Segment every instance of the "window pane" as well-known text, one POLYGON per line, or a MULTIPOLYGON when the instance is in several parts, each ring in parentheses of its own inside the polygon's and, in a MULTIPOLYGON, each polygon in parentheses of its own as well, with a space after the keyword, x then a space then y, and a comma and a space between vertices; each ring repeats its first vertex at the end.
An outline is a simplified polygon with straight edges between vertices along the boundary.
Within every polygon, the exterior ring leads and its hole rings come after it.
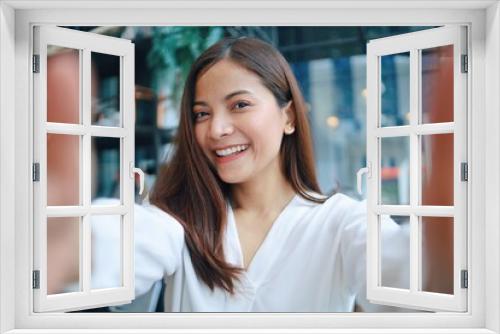
POLYGON ((91 289, 111 288, 123 286, 122 281, 122 217, 119 215, 94 215, 91 217, 92 235, 92 244, 91 248, 92 258, 92 270, 91 289))
POLYGON ((91 77, 92 109, 92 125, 121 127, 120 106, 120 57, 116 56, 92 52, 91 55, 92 66, 91 77))
POLYGON ((422 263, 422 291, 450 294, 453 294, 453 266, 454 268, 453 253, 454 242, 453 235, 453 217, 421 217, 422 263))
POLYGON ((422 80, 422 85, 421 89, 422 97, 422 110, 421 123, 453 122, 453 93, 454 87, 453 56, 453 45, 439 47, 422 50, 421 54, 422 80))
POLYGON ((396 126, 409 124, 410 88, 410 52, 390 55, 380 57, 381 75, 381 82, 379 95, 381 93, 381 105, 380 126, 396 126))
POLYGON ((380 150, 381 154, 380 169, 381 194, 380 203, 387 205, 402 205, 409 204, 409 158, 410 154, 409 137, 390 137, 388 138, 380 138, 380 150))
POLYGON ((80 217, 49 217, 47 220, 47 294, 55 294, 81 291, 80 284, 80 249, 81 245, 80 240, 80 217))
POLYGON ((98 198, 121 198, 120 191, 120 146, 121 138, 93 137, 92 140, 92 201, 98 198))
POLYGON ((80 136, 53 134, 47 134, 47 206, 58 206, 81 205, 80 192, 80 140, 80 136))
POLYGON ((81 122, 80 111, 80 59, 79 50, 66 48, 57 46, 47 45, 47 122, 54 122, 79 124, 81 122))
POLYGON ((401 272, 410 266, 410 249, 409 238, 405 238, 403 233, 390 233, 394 228, 394 222, 403 228, 407 228, 410 220, 409 216, 397 216, 381 215, 379 222, 380 231, 381 271, 381 286, 405 289, 409 289, 409 271, 401 272), (400 263, 407 263, 407 266, 401 266, 400 263))
POLYGON ((421 165, 422 178, 421 201, 423 205, 433 205, 454 206, 454 157, 453 153, 454 143, 454 134, 439 134, 437 135, 429 135, 421 136, 421 144, 422 150, 421 155, 422 167, 421 165))

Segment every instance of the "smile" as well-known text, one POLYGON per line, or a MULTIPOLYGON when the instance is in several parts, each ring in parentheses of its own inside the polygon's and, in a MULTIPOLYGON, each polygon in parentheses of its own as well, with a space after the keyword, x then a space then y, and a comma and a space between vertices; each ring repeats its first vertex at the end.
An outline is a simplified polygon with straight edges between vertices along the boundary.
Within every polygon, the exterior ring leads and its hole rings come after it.
POLYGON ((248 149, 249 145, 237 145, 232 147, 221 150, 216 150, 215 152, 218 157, 225 157, 233 155, 235 155, 248 149))

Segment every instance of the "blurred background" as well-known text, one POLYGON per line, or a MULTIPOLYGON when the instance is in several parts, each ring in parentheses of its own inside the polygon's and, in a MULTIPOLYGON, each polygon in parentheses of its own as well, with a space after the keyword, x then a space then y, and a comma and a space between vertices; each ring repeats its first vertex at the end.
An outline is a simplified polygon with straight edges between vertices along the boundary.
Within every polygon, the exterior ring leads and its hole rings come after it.
MULTIPOLYGON (((323 192, 328 193, 336 190, 357 198, 355 171, 365 166, 366 156, 366 45, 368 40, 425 29, 432 27, 207 27, 69 27, 75 29, 129 39, 135 43, 135 71, 136 103, 135 155, 136 165, 147 173, 147 189, 153 184, 157 172, 171 149, 171 142, 178 125, 180 99, 185 78, 192 63, 202 51, 222 38, 228 36, 253 36, 273 44, 285 57, 291 65, 300 85, 310 111, 309 117, 313 136, 318 179, 323 192)), ((384 59, 384 123, 392 125, 404 125, 407 120, 408 82, 409 57, 395 55, 384 59)), ((94 92, 94 119, 96 124, 108 125, 119 119, 117 106, 119 77, 119 65, 117 57, 102 55, 93 58, 93 64, 99 84, 98 92, 94 92)), ((95 197, 110 197, 116 189, 116 167, 118 163, 118 145, 104 141, 96 141, 96 154, 100 155, 99 178, 95 197)), ((402 155, 395 148, 391 154, 384 155, 382 163, 384 181, 395 185, 383 195, 395 199, 406 194, 401 194, 397 186, 397 163, 402 155)))
MULTIPOLYGON (((356 172, 366 164, 366 46, 369 40, 432 28, 411 26, 375 27, 260 27, 256 26, 164 27, 67 27, 68 28, 128 39, 135 43, 135 164, 146 173, 146 193, 142 196, 136 195, 136 202, 140 204, 154 183, 160 166, 168 160, 179 119, 179 105, 185 78, 194 60, 208 47, 224 37, 252 36, 262 39, 272 44, 285 56, 297 78, 309 109, 308 115, 312 131, 318 180, 323 193, 341 192, 360 200, 356 190, 356 172)), ((81 123, 79 93, 80 74, 78 50, 49 46, 47 63, 48 69, 48 122, 81 123)), ((78 291, 80 245, 79 230, 81 217, 48 219, 48 294, 78 291), (61 270, 62 266, 73 270, 61 270)), ((49 134, 47 138, 48 180, 48 205, 80 205, 81 186, 78 182, 80 142, 76 136, 49 134)), ((424 259, 434 259, 424 266, 424 291, 453 293, 453 218, 423 217, 424 259)), ((428 136, 422 142, 423 205, 453 205, 452 154, 453 134, 428 136)), ((453 121, 452 92, 452 50, 445 48, 422 54, 424 107, 423 122, 453 121)), ((91 92, 92 96, 92 125, 121 126, 120 107, 120 62, 118 57, 92 52, 91 92)), ((381 126, 396 126, 408 124, 409 100, 409 53, 381 57, 382 107, 381 126)), ((381 139, 381 204, 407 204, 409 200, 409 151, 408 136, 381 139)), ((92 199, 94 205, 113 203, 120 200, 120 140, 115 138, 92 137, 92 199)), ((136 298, 135 306, 104 308, 95 311, 162 311, 162 282, 152 288, 147 298, 136 298), (151 300, 160 301, 151 306, 151 300)), ((115 253, 120 256, 120 217, 93 217, 93 222, 101 221, 109 226, 107 233, 117 239, 115 253)), ((107 249, 96 258, 104 267, 111 258, 107 249)), ((407 223, 409 217, 393 216, 393 220, 401 224, 407 223)), ((93 288, 120 286, 119 280, 110 286, 101 286, 97 280, 93 288)))

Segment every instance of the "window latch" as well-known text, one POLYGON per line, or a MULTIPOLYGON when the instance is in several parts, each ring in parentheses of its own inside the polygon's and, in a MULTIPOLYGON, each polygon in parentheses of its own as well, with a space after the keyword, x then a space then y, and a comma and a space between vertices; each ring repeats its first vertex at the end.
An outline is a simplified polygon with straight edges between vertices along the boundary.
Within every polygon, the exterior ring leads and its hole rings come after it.
POLYGON ((144 183, 145 175, 143 171, 139 168, 134 167, 134 166, 133 162, 129 162, 130 177, 133 179, 135 178, 135 174, 138 174, 139 176, 139 184, 140 186, 139 195, 143 195, 142 194, 144 190, 144 183))
POLYGON ((368 162, 366 167, 364 167, 358 170, 357 175, 357 189, 359 194, 362 195, 362 177, 365 173, 367 176, 367 178, 371 178, 371 164, 372 163, 368 162))

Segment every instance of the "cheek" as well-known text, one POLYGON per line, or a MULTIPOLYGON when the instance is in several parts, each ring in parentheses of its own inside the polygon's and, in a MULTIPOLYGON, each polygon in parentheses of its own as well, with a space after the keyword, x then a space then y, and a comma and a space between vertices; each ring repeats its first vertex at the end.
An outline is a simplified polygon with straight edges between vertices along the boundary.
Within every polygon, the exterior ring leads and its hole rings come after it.
POLYGON ((283 124, 284 122, 282 118, 279 110, 273 109, 269 109, 266 113, 264 117, 259 118, 258 122, 259 122, 258 126, 261 130, 267 137, 271 136, 275 138, 281 138, 283 130, 283 124))
POLYGON ((275 110, 268 110, 265 117, 256 117, 248 122, 252 124, 251 128, 254 132, 253 134, 259 144, 267 150, 272 150, 273 152, 279 149, 283 134, 283 130, 282 121, 280 117, 279 111, 275 110))

